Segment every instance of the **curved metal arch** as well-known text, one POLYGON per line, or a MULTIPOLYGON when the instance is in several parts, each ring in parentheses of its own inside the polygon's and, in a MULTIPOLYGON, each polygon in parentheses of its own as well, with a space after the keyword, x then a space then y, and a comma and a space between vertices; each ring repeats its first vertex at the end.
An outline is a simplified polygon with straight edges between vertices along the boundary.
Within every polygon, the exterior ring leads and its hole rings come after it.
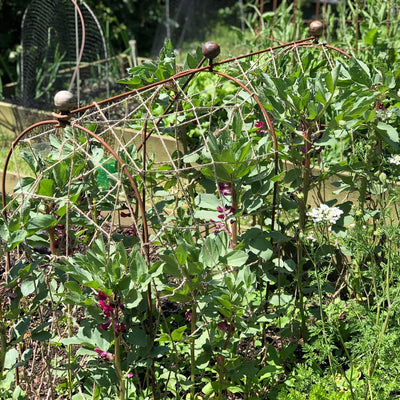
MULTIPOLYGON (((205 71, 209 71, 211 65, 200 66, 204 61, 204 57, 198 67, 179 72, 168 78, 131 90, 103 100, 77 108, 71 111, 71 114, 76 114, 114 101, 123 99, 124 98, 147 90, 157 86, 165 84, 177 79, 193 75, 199 72, 205 71)), ((263 49, 240 56, 229 58, 212 64, 212 68, 242 59, 265 53, 271 52, 275 50, 290 47, 295 47, 300 45, 316 47, 326 47, 339 53, 347 58, 352 58, 349 54, 338 48, 325 44, 312 42, 312 40, 316 38, 312 36, 307 38, 263 49)))
MULTIPOLYGON (((135 194, 143 224, 143 242, 146 250, 148 246, 149 233, 145 209, 143 202, 136 184, 126 165, 121 158, 110 145, 106 143, 103 139, 88 129, 78 124, 70 124, 71 128, 79 129, 89 135, 101 144, 114 158, 116 160, 127 177, 135 194)), ((62 127, 63 125, 59 120, 45 120, 32 125, 23 131, 16 137, 12 143, 5 159, 1 186, 2 190, 2 214, 7 222, 7 212, 6 207, 7 203, 6 194, 6 179, 9 162, 15 148, 25 135, 34 129, 41 126, 50 125, 55 129, 62 127)), ((6 251, 6 266, 5 271, 7 275, 10 270, 10 252, 6 251)))
MULTIPOLYGON (((274 154, 275 172, 278 173, 279 162, 278 155, 278 146, 276 137, 272 123, 265 108, 256 94, 251 91, 246 85, 228 74, 213 69, 217 66, 236 61, 240 59, 246 58, 284 48, 300 46, 307 46, 320 47, 324 46, 330 49, 338 52, 349 59, 351 56, 342 50, 326 44, 319 44, 315 42, 315 37, 312 36, 307 38, 278 45, 236 57, 229 58, 206 66, 201 66, 205 61, 204 57, 196 68, 183 71, 176 74, 168 78, 121 94, 71 111, 71 115, 121 99, 184 77, 189 76, 189 81, 195 74, 203 72, 210 72, 221 76, 235 83, 252 96, 260 108, 263 115, 268 126, 269 133, 272 139, 274 148, 274 154)), ((137 187, 128 169, 116 152, 100 137, 89 130, 78 124, 73 124, 72 126, 87 133, 104 146, 117 161, 128 178, 137 199, 143 223, 143 238, 146 245, 148 241, 148 228, 144 205, 137 187)), ((25 134, 36 127, 48 124, 58 127, 62 125, 62 122, 57 120, 47 120, 32 125, 19 134, 12 144, 6 158, 2 180, 2 194, 3 214, 6 219, 6 213, 5 206, 6 202, 5 191, 5 183, 8 164, 14 148, 25 134)), ((275 181, 274 188, 274 198, 272 224, 274 221, 277 190, 275 181)), ((143 136, 143 142, 139 149, 143 146, 154 130, 143 136)), ((77 9, 82 22, 83 18, 75 0, 71 0, 77 9)), ((163 115, 165 115, 177 99, 173 99, 170 104, 166 109, 163 115)), ((81 46, 81 53, 83 52, 84 44, 84 37, 81 46)), ((77 61, 77 68, 79 68, 79 61, 81 54, 77 61)), ((83 25, 83 33, 84 31, 84 22, 83 25)))

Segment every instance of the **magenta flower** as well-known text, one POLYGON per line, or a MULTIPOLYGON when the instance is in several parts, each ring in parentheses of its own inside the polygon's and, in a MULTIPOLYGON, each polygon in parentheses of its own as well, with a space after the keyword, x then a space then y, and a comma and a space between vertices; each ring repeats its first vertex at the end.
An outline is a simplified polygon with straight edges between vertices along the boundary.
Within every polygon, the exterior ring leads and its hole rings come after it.
POLYGON ((98 291, 98 306, 103 312, 107 320, 99 325, 99 329, 106 330, 112 325, 113 326, 115 335, 119 335, 127 331, 127 326, 122 322, 120 322, 120 312, 124 309, 124 305, 119 297, 115 302, 110 302, 111 298, 101 291, 98 291))
POLYGON ((104 314, 108 317, 110 317, 113 311, 113 306, 108 304, 103 300, 99 300, 99 307, 103 310, 104 314))
POLYGON ((232 325, 228 324, 226 320, 223 320, 217 324, 218 329, 226 333, 233 333, 235 329, 236 328, 232 325))
POLYGON ((108 297, 104 292, 100 291, 98 291, 98 298, 99 300, 103 300, 104 301, 108 299, 108 297))
POLYGON ((130 373, 124 374, 124 377, 128 378, 132 378, 134 375, 131 371, 130 373))
POLYGON ((224 231, 228 233, 229 233, 224 223, 218 221, 210 220, 211 222, 215 223, 215 226, 213 230, 213 233, 218 233, 224 231))
POLYGON ((265 133, 266 132, 264 128, 265 126, 264 122, 260 120, 261 121, 256 122, 254 126, 260 129, 257 129, 257 132, 261 133, 265 133))
POLYGON ((226 196, 232 195, 232 187, 230 183, 219 182, 218 185, 219 192, 223 195, 228 195, 226 196))
POLYGON ((122 322, 120 323, 116 322, 114 328, 115 328, 115 332, 118 333, 124 333, 127 329, 126 325, 123 323, 122 322))
MULTIPOLYGON (((218 233, 224 231, 228 233, 230 233, 225 224, 223 221, 225 221, 232 217, 235 211, 235 208, 227 205, 224 208, 220 206, 217 206, 217 211, 222 213, 218 215, 218 219, 221 220, 221 221, 216 221, 210 218, 210 222, 214 223, 215 227, 213 231, 214 233, 218 233)), ((230 220, 230 224, 231 223, 235 222, 232 220, 230 220)))
POLYGON ((128 210, 128 212, 120 211, 120 216, 124 218, 132 216, 131 215, 129 208, 125 203, 121 208, 121 210, 128 210))
POLYGON ((192 316, 191 312, 190 311, 186 311, 185 314, 186 317, 189 322, 191 322, 192 316))
POLYGON ((135 228, 128 228, 126 229, 122 232, 126 235, 134 236, 138 236, 137 231, 135 228))
POLYGON ((108 321, 99 325, 99 328, 103 330, 107 330, 110 326, 111 324, 111 320, 108 320, 108 321))
POLYGON ((231 217, 234 213, 235 211, 234 207, 228 205, 223 208, 221 206, 217 206, 217 211, 221 213, 218 216, 219 219, 224 220, 227 218, 231 217))
POLYGON ((98 348, 94 348, 94 350, 103 360, 104 361, 108 362, 112 362, 114 358, 114 356, 113 354, 102 350, 98 348))

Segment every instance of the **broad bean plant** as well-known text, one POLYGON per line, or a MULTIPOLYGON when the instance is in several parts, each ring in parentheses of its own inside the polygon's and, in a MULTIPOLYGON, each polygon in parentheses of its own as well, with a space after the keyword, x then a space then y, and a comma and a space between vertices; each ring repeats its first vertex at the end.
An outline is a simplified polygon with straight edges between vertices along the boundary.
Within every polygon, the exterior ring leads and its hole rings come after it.
MULTIPOLYGON (((2 398, 19 399, 45 398, 64 399, 290 399, 295 398, 364 399, 395 398, 399 383, 399 357, 395 349, 400 340, 397 315, 399 288, 398 209, 400 86, 398 66, 359 57, 321 57, 321 49, 304 49, 283 56, 263 68, 250 58, 214 70, 228 74, 252 89, 252 96, 238 84, 208 70, 179 82, 172 81, 149 94, 145 107, 137 107, 126 122, 134 129, 175 138, 180 144, 168 162, 158 162, 151 153, 144 156, 137 145, 124 146, 118 154, 121 164, 87 133, 72 125, 64 128, 61 135, 50 135, 46 151, 31 147, 20 155, 33 171, 21 180, 14 193, 29 193, 29 196, 9 197, 0 225, 3 255, 11 256, 10 268, 1 287, 0 330, 0 391, 2 398)), ((168 79, 177 72, 172 46, 167 43, 158 60, 132 69, 124 83, 133 89, 168 79)), ((185 68, 196 68, 202 57, 200 51, 188 57, 185 68)), ((370 32, 365 43, 375 43, 374 32, 370 32)), ((95 124, 85 127, 93 133, 97 128, 95 124)))

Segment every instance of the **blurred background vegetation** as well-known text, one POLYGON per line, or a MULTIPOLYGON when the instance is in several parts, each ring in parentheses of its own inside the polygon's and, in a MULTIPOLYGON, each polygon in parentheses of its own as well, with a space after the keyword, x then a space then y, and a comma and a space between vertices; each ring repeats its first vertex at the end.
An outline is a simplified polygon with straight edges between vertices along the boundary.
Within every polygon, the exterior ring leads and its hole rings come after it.
MULTIPOLYGON (((176 42, 182 39, 182 32, 188 38, 195 36, 197 40, 201 40, 207 27, 198 23, 197 19, 202 16, 202 21, 214 20, 216 25, 224 18, 228 24, 239 25, 239 4, 253 4, 254 0, 241 1, 235 0, 187 0, 183 1, 173 0, 153 0, 149 1, 129 0, 116 1, 112 0, 86 0, 86 4, 93 10, 102 27, 112 54, 118 54, 125 51, 129 48, 129 40, 135 39, 139 56, 156 56, 163 43, 166 34, 170 34, 176 42), (168 22, 166 9, 168 5, 170 12, 168 22)), ((0 14, 2 18, 0 29, 0 74, 3 84, 16 81, 18 77, 18 57, 21 34, 21 23, 25 9, 27 8, 31 1, 27 0, 0 0, 0 14)))

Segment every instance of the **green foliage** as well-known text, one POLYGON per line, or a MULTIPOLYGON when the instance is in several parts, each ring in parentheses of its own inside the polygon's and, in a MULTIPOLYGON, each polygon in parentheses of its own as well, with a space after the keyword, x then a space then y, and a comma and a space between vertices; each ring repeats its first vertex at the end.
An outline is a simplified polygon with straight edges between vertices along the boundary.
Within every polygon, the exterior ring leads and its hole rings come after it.
POLYGON ((137 88, 156 82, 164 80, 175 74, 176 70, 174 49, 173 49, 171 41, 167 40, 161 52, 157 62, 145 61, 138 66, 128 69, 129 77, 121 80, 119 82, 127 85, 131 88, 137 88))
POLYGON ((321 399, 328 400, 346 400, 351 399, 350 393, 342 392, 343 393, 337 392, 333 392, 327 391, 322 385, 318 385, 313 387, 313 388, 308 395, 304 395, 298 391, 292 389, 286 394, 280 394, 278 397, 279 400, 304 400, 302 399, 317 400, 321 399))
MULTIPOLYGON (((41 348, 53 392, 70 399, 187 398, 355 399, 395 398, 399 385, 399 324, 398 317, 400 266, 398 208, 400 81, 395 48, 387 55, 380 25, 384 17, 383 7, 376 4, 377 16, 363 14, 370 24, 361 28, 363 44, 373 47, 373 54, 331 59, 316 57, 322 49, 308 48, 299 59, 289 63, 285 57, 275 57, 273 68, 261 68, 249 60, 239 60, 230 67, 214 67, 254 89, 251 94, 211 71, 166 82, 155 91, 141 94, 142 105, 132 114, 130 124, 144 134, 155 128, 158 134, 173 136, 183 143, 166 164, 142 157, 134 143, 119 150, 117 159, 90 136, 73 125, 63 128, 62 135, 51 134, 44 150, 30 147, 20 155, 33 172, 20 180, 0 219, 1 252, 12 256, 1 291, 0 338, 0 394, 5 398, 29 398, 30 381, 25 373, 36 361, 33 349, 41 348), (332 199, 325 198, 324 188, 333 178, 338 191, 332 199), (272 127, 253 99, 257 95, 268 113, 272 127), (150 227, 149 238, 144 238, 144 216, 150 227), (149 194, 141 207, 139 195, 149 194), (129 229, 120 220, 128 218, 129 229)), ((166 80, 177 72, 173 47, 168 41, 157 62, 148 62, 130 70, 130 77, 122 81, 133 89, 166 80)), ((186 58, 185 68, 196 68, 201 58, 200 50, 186 58)), ((279 19, 289 25, 290 8, 281 14, 279 19)), ((267 13, 262 20, 267 30, 273 16, 267 13)), ((276 33, 287 39, 280 26, 276 33)))

